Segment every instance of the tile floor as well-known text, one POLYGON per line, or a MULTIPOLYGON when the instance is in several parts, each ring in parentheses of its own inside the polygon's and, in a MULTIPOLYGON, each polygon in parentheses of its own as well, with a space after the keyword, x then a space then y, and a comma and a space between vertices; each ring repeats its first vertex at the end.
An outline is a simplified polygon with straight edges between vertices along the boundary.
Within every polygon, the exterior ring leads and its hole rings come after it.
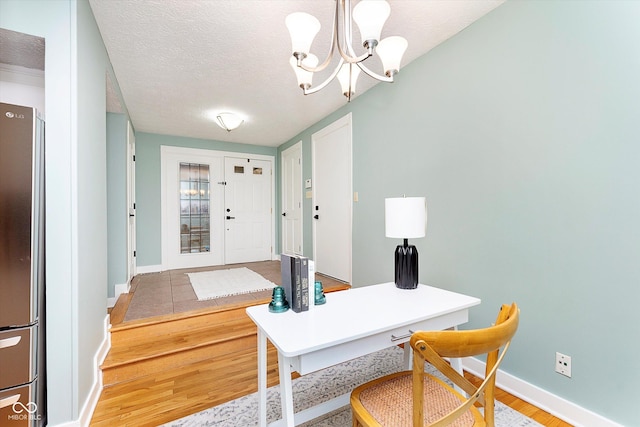
MULTIPOLYGON (((198 301, 186 273, 245 267, 249 268, 279 286, 281 280, 280 261, 263 261, 259 262, 190 269, 169 270, 169 271, 136 275, 132 281, 130 291, 133 295, 124 318, 124 322, 129 321, 216 306, 221 306, 255 300, 263 300, 271 297, 271 291, 264 291, 202 301, 198 301)), ((324 287, 342 283, 328 277, 323 276, 315 278, 322 281, 324 287)))

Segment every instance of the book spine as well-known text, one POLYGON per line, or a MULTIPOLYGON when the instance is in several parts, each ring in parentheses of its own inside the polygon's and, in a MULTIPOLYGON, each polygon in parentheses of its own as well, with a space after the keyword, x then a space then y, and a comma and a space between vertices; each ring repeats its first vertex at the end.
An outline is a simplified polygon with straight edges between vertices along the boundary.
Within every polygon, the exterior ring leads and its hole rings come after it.
MULTIPOLYGON (((300 276, 301 298, 301 311, 308 311, 310 304, 309 281, 309 269, 308 258, 304 257, 300 257, 300 276)), ((310 303, 313 304, 313 302, 310 303)))
POLYGON ((294 312, 298 313, 302 311, 302 299, 301 276, 300 270, 301 268, 301 260, 297 257, 293 257, 291 265, 292 287, 292 300, 290 303, 292 308, 294 312))
POLYGON ((289 303, 291 307, 293 307, 293 303, 292 299, 293 295, 292 290, 293 290, 292 283, 292 266, 293 260, 291 256, 283 254, 281 254, 281 272, 282 280, 281 285, 284 289, 286 299, 289 303))

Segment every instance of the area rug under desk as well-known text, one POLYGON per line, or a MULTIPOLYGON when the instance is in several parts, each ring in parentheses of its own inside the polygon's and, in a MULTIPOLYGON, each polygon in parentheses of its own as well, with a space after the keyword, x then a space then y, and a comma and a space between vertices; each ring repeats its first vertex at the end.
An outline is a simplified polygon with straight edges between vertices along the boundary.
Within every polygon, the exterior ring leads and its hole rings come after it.
POLYGON ((188 273, 189 280, 197 297, 200 301, 272 289, 276 285, 259 274, 245 267, 239 268, 192 273, 188 273))
MULTIPOLYGON (((294 411, 298 412, 321 402, 327 401, 342 394, 349 392, 357 386, 371 380, 403 369, 403 350, 397 347, 393 347, 297 378, 293 382, 294 411)), ((258 393, 254 393, 166 424, 165 427, 253 427, 258 425, 258 393)), ((540 424, 501 403, 495 401, 495 425, 499 427, 542 427, 540 424)), ((350 406, 346 406, 319 418, 303 423, 302 427, 352 427, 350 406)), ((279 386, 272 386, 267 391, 267 417, 269 423, 281 418, 279 386)), ((427 365, 429 372, 434 373, 433 368, 427 365)))

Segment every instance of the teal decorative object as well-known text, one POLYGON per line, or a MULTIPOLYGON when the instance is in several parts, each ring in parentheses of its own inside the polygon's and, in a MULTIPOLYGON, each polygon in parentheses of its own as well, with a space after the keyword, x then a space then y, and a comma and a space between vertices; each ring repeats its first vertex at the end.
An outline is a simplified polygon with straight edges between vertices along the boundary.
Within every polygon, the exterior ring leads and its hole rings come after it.
POLYGON ((321 305, 326 303, 326 297, 325 297, 321 281, 315 281, 315 292, 314 305, 321 305))
POLYGON ((289 304, 286 299, 284 288, 280 286, 278 286, 273 289, 272 300, 269 304, 268 308, 270 312, 276 313, 280 313, 285 312, 290 308, 289 304))

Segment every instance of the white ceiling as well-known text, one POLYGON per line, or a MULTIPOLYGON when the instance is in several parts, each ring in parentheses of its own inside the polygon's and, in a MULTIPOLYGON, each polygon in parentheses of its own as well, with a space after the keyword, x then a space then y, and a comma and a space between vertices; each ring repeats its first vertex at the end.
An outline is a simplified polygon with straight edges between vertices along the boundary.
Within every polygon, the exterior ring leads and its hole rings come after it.
MULTIPOLYGON (((345 104, 338 82, 332 82, 327 88, 313 95, 304 96, 297 85, 294 73, 289 64, 291 41, 284 22, 289 13, 300 11, 311 13, 320 20, 322 27, 311 49, 322 61, 327 52, 335 0, 89 0, 98 24, 134 127, 136 131, 269 146, 280 145, 345 104), (211 114, 229 110, 243 116, 246 123, 229 134, 214 124, 211 114)), ((391 15, 384 28, 382 36, 401 35, 408 40, 409 46, 402 62, 403 67, 472 23, 505 1, 503 0, 390 0, 391 15)), ((377 81, 361 73, 358 83, 356 96, 371 88, 377 81)), ((111 91, 110 109, 116 111, 122 108, 111 91)), ((360 36, 357 27, 354 31, 354 46, 360 46, 360 36)), ((370 58, 370 68, 378 71, 377 58, 370 58)), ((319 84, 323 79, 316 76, 313 83, 319 84)), ((396 79, 401 79, 402 69, 396 79)))

